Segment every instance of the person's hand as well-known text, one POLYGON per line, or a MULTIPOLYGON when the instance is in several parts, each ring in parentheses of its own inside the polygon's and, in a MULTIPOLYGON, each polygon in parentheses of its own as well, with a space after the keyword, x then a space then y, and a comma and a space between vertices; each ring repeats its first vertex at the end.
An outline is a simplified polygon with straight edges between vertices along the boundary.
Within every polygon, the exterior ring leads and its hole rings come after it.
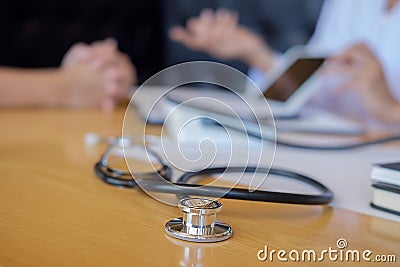
POLYGON ((337 89, 337 96, 348 90, 354 90, 359 94, 365 106, 374 116, 383 121, 400 121, 399 107, 400 105, 391 94, 385 79, 385 76, 381 65, 379 61, 365 44, 357 44, 344 52, 328 60, 322 71, 322 75, 340 75, 347 78, 337 89))
POLYGON ((274 57, 272 52, 262 38, 250 30, 242 26, 238 25, 238 14, 224 9, 220 9, 214 12, 210 9, 204 9, 198 17, 194 17, 188 20, 186 27, 174 27, 170 30, 169 35, 171 39, 181 43, 193 50, 206 52, 215 57, 225 59, 232 59, 241 60, 251 66, 260 68, 262 70, 267 71, 273 62, 274 57))
POLYGON ((60 104, 65 106, 82 107, 102 106, 106 110, 111 110, 119 103, 128 98, 130 89, 136 81, 136 72, 128 56, 118 51, 115 39, 107 39, 105 40, 96 42, 90 45, 79 43, 73 46, 66 54, 62 62, 62 69, 67 85, 63 93, 60 104))

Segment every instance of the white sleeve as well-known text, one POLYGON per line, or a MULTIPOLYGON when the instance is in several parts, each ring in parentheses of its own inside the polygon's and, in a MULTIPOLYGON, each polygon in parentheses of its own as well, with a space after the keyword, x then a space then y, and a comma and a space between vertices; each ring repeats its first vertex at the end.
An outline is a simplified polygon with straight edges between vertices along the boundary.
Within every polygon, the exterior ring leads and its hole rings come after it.
POLYGON ((308 47, 318 52, 325 52, 329 53, 335 45, 333 44, 338 37, 336 35, 337 27, 341 27, 340 19, 337 14, 341 14, 343 11, 343 5, 341 0, 326 0, 321 11, 316 27, 315 31, 308 43, 308 47))
MULTIPOLYGON (((265 90, 267 85, 270 81, 271 72, 275 70, 277 68, 282 65, 282 61, 284 57, 281 53, 275 51, 274 56, 274 63, 271 67, 269 71, 265 72, 257 68, 253 67, 250 66, 247 75, 257 86, 261 91, 265 90)), ((252 85, 248 84, 246 84, 246 91, 250 93, 252 85)))
MULTIPOLYGON (((265 83, 266 77, 266 73, 259 69, 258 68, 250 67, 247 75, 259 88, 261 90, 263 90, 263 88, 260 88, 264 83, 265 83)), ((245 87, 247 88, 250 86, 248 85, 245 87)))

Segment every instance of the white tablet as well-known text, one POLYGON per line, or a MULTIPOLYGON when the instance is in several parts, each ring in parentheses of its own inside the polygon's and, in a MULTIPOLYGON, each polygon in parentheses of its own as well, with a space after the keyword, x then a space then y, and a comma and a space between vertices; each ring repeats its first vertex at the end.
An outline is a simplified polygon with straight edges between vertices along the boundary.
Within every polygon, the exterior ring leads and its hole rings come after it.
MULTIPOLYGON (((241 95, 256 114, 263 118, 263 113, 268 118, 270 113, 265 111, 265 107, 262 103, 267 98, 275 117, 295 117, 305 104, 314 94, 318 90, 320 86, 315 78, 315 74, 324 62, 325 58, 320 56, 314 56, 310 55, 303 50, 296 48, 283 55, 284 60, 281 60, 274 69, 268 76, 268 82, 264 84, 264 89, 260 88, 263 94, 257 93, 253 95, 248 93, 236 92, 234 93, 227 91, 214 88, 179 88, 170 92, 167 96, 170 101, 177 103, 182 103, 188 100, 198 97, 207 97, 217 99, 223 99, 230 107, 235 107, 240 116, 241 111, 239 102, 242 102, 239 96, 241 95)), ((197 102, 194 105, 198 108, 215 112, 223 112, 219 106, 211 105, 206 100, 204 104, 197 102)))
POLYGON ((321 85, 317 77, 316 72, 323 64, 325 60, 325 57, 318 55, 314 55, 298 48, 284 55, 284 63, 280 63, 278 67, 269 74, 268 81, 264 84, 264 88, 260 88, 263 93, 263 97, 267 99, 271 105, 276 116, 277 115, 296 115, 309 99, 314 95, 321 85))

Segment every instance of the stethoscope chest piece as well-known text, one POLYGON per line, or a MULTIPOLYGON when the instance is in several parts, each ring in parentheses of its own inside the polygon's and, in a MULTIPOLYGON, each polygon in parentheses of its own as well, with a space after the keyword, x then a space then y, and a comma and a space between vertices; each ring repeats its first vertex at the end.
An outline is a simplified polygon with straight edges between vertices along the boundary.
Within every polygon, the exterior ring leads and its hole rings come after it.
POLYGON ((216 215, 222 208, 222 204, 215 200, 204 198, 187 198, 180 200, 178 206, 183 213, 183 217, 172 219, 166 223, 165 228, 166 233, 173 237, 186 241, 197 242, 216 242, 228 239, 232 234, 232 230, 230 226, 216 219, 216 215))

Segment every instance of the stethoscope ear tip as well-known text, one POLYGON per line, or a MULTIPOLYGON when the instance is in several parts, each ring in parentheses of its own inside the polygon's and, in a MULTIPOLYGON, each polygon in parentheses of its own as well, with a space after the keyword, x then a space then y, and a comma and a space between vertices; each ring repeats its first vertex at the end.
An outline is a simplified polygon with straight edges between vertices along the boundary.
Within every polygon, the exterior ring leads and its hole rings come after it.
POLYGON ((119 140, 123 141, 126 140, 126 142, 130 142, 129 138, 119 138, 112 136, 105 137, 101 136, 100 135, 93 132, 89 132, 84 135, 84 144, 88 147, 92 147, 97 145, 101 143, 106 143, 110 145, 115 143, 119 140))
POLYGON ((92 132, 87 132, 84 137, 84 141, 85 145, 90 147, 93 146, 94 146, 102 142, 102 138, 97 134, 92 132))

